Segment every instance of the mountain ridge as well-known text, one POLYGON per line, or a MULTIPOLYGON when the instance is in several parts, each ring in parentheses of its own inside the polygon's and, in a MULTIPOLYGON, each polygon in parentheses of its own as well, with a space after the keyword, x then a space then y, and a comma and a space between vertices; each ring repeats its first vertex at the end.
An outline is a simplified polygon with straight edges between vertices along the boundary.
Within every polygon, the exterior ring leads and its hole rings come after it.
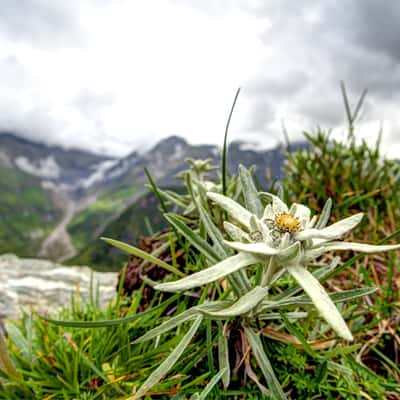
MULTIPOLYGON (((147 167, 160 187, 175 187, 180 184, 175 177, 178 173, 187 168, 186 158, 211 159, 213 164, 217 165, 221 164, 220 147, 213 145, 192 145, 184 137, 172 136, 162 139, 146 152, 140 153, 134 149, 125 157, 113 158, 79 150, 70 150, 33 141, 3 132, 0 136, 0 163, 4 176, 9 175, 33 188, 35 192, 47 205, 46 212, 39 210, 37 202, 30 212, 42 214, 37 223, 43 225, 43 235, 37 238, 34 248, 37 249, 40 243, 44 244, 36 254, 22 254, 26 256, 41 256, 64 260, 67 254, 74 257, 97 238, 107 227, 145 194, 147 179, 143 169, 147 167), (53 214, 52 223, 46 223, 46 215, 53 214), (63 247, 68 247, 68 251, 63 252, 63 247)), ((262 186, 266 186, 274 180, 279 180, 282 176, 281 170, 285 157, 281 147, 260 151, 249 148, 244 141, 234 141, 228 145, 228 170, 236 172, 239 162, 248 167, 256 165, 256 177, 262 186)), ((7 210, 13 201, 23 209, 25 204, 17 201, 21 193, 20 184, 9 189, 7 210)), ((18 245, 8 250, 6 238, 9 233, 3 223, 2 229, 3 238, 0 242, 0 251, 12 251, 23 247, 23 234, 18 245)), ((2 202, 6 197, 3 193, 0 197, 0 211, 2 202)), ((31 199, 25 198, 26 205, 29 209, 31 199)), ((6 182, 0 183, 0 190, 7 186, 6 182)), ((19 232, 27 229, 18 224, 19 232)), ((300 148, 306 145, 299 143, 300 148)))

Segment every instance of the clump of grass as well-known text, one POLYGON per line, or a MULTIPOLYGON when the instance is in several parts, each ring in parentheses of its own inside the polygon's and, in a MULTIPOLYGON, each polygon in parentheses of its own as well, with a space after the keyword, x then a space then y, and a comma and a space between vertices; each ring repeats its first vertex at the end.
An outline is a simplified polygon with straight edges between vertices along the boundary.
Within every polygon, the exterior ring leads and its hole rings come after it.
MULTIPOLYGON (((80 302, 78 296, 60 312, 59 319, 80 321, 68 328, 50 323, 36 314, 30 315, 25 314, 18 322, 8 324, 10 362, 17 368, 13 370, 2 368, 0 372, 0 398, 9 400, 32 399, 103 399, 126 398, 134 389, 142 384, 149 370, 162 361, 165 353, 180 340, 183 334, 178 332, 159 342, 157 346, 140 345, 132 346, 132 340, 154 326, 167 315, 179 308, 185 307, 185 301, 178 302, 179 296, 172 297, 165 301, 159 296, 153 299, 149 312, 138 313, 137 309, 141 300, 141 289, 127 302, 120 296, 104 310, 100 310, 94 295, 92 301, 85 305, 80 302), (121 324, 121 317, 125 323, 121 324)), ((176 372, 158 387, 169 399, 171 394, 177 394, 181 385, 192 386, 187 381, 187 375, 177 371, 184 371, 189 361, 187 355, 176 367, 176 372)), ((192 353, 197 351, 192 344, 187 351, 192 353)))
MULTIPOLYGON (((343 142, 331 140, 329 132, 319 131, 313 135, 305 133, 305 137, 310 145, 306 150, 288 154, 283 184, 289 197, 306 201, 315 212, 319 212, 329 197, 337 204, 330 215, 333 223, 347 213, 364 212, 367 217, 352 234, 366 241, 376 241, 380 240, 396 229, 396 223, 400 217, 400 163, 396 160, 385 159, 380 152, 381 132, 378 132, 376 144, 372 149, 363 139, 360 144, 356 139, 357 132, 355 124, 365 96, 365 91, 361 96, 354 110, 351 110, 345 89, 342 84, 342 90, 348 122, 348 138, 343 142), (313 193, 312 197, 307 193, 313 193)), ((327 284, 331 288, 351 289, 363 283, 374 284, 378 289, 361 307, 366 323, 359 331, 358 340, 364 344, 358 352, 357 359, 379 376, 400 383, 400 378, 398 366, 400 359, 400 333, 399 324, 395 316, 399 314, 400 285, 399 252, 394 253, 360 257, 352 267, 332 278, 327 284)))

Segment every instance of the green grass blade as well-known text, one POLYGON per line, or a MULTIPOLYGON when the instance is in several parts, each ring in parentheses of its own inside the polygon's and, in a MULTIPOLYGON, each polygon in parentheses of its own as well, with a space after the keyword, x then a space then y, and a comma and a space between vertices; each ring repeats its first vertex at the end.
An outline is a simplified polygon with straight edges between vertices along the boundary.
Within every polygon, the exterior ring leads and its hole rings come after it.
POLYGON ((226 368, 221 370, 215 375, 213 377, 203 390, 198 397, 199 400, 206 400, 211 391, 221 378, 224 374, 226 372, 226 368))
POLYGON ((227 191, 227 189, 226 191, 227 185, 227 137, 230 123, 236 103, 237 100, 241 89, 239 87, 236 92, 235 96, 230 112, 225 129, 224 139, 222 153, 221 162, 222 184, 222 192, 225 196, 227 191))
POLYGON ((285 325, 289 332, 291 334, 298 339, 303 346, 305 350, 311 357, 316 358, 318 357, 317 353, 314 351, 300 330, 293 324, 289 321, 287 314, 281 313, 282 320, 283 320, 285 325))
POLYGON ((169 371, 180 357, 196 333, 202 321, 202 317, 198 316, 193 324, 189 330, 185 335, 181 341, 166 359, 162 363, 146 380, 134 396, 129 398, 128 400, 134 400, 138 399, 143 396, 161 380, 169 371))
POLYGON ((276 400, 288 400, 274 372, 271 364, 264 350, 262 342, 259 336, 254 332, 252 328, 245 326, 245 332, 249 341, 250 346, 252 350, 253 354, 257 361, 266 380, 273 399, 276 400))
POLYGON ((220 231, 215 225, 210 216, 202 205, 198 203, 198 208, 201 219, 203 223, 209 236, 213 242, 216 251, 221 259, 228 256, 232 255, 233 253, 232 249, 224 243, 224 237, 220 231))
POLYGON ((176 195, 174 192, 166 190, 160 190, 159 188, 159 193, 172 203, 178 206, 184 210, 187 206, 187 204, 181 200, 180 196, 176 195))
POLYGON ((354 124, 354 122, 357 118, 363 104, 368 91, 367 89, 364 89, 361 95, 355 108, 352 116, 353 122, 354 124))
POLYGON ((60 326, 66 327, 85 328, 98 328, 114 326, 129 323, 160 310, 166 307, 175 301, 179 298, 180 294, 176 294, 164 302, 155 307, 148 309, 147 310, 128 317, 110 320, 86 321, 66 321, 47 318, 43 316, 39 315, 41 319, 55 325, 60 326))
MULTIPOLYGON (((152 189, 156 196, 159 202, 161 209, 163 213, 164 214, 168 213, 168 210, 162 197, 159 190, 152 177, 149 171, 145 166, 144 169, 147 178, 150 184, 151 189, 152 189)), ((174 232, 176 236, 177 240, 181 245, 179 236, 175 228, 173 226, 172 229, 174 232)))
POLYGON ((348 122, 349 130, 348 135, 348 139, 351 139, 353 136, 353 121, 350 104, 349 103, 347 93, 344 82, 342 80, 340 83, 343 100, 345 108, 345 110, 348 122))
POLYGON ((7 334, 11 341, 26 358, 30 358, 30 346, 29 342, 22 333, 15 323, 8 323, 6 327, 7 334))
POLYGON ((165 217, 171 225, 172 225, 196 248, 208 259, 212 262, 217 262, 221 259, 209 243, 198 235, 178 218, 175 214, 166 214, 165 217))
POLYGON ((101 241, 102 240, 114 246, 115 247, 119 248, 129 254, 132 254, 147 261, 155 264, 166 270, 179 276, 185 276, 185 274, 180 271, 176 268, 159 259, 148 253, 136 247, 117 240, 111 239, 112 238, 101 237, 101 241))
POLYGON ((159 202, 161 209, 163 213, 167 213, 169 211, 168 210, 162 197, 159 190, 152 177, 149 171, 146 167, 144 167, 144 171, 149 182, 151 188, 155 194, 159 202))

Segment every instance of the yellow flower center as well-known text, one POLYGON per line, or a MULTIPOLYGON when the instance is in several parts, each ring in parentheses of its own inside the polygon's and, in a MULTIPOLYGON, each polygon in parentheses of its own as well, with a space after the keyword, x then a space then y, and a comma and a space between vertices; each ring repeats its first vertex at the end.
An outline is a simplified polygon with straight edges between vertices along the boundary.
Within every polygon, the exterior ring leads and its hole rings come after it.
POLYGON ((288 213, 280 213, 282 214, 277 214, 275 217, 275 224, 278 229, 282 232, 294 233, 295 232, 299 230, 301 226, 300 221, 298 218, 288 213))

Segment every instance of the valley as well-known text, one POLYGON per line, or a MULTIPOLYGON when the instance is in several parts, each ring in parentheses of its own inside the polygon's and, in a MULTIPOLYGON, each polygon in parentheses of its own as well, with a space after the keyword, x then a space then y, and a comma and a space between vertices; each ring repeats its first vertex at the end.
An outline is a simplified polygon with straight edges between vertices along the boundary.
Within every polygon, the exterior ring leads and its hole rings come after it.
POLYGON ((42 243, 40 250, 37 255, 40 258, 46 258, 62 262, 75 256, 78 252, 71 239, 71 237, 67 230, 68 226, 76 215, 87 208, 96 201, 96 196, 93 195, 79 200, 69 198, 67 193, 56 193, 53 188, 53 198, 57 199, 57 203, 59 207, 63 212, 63 217, 42 243))

